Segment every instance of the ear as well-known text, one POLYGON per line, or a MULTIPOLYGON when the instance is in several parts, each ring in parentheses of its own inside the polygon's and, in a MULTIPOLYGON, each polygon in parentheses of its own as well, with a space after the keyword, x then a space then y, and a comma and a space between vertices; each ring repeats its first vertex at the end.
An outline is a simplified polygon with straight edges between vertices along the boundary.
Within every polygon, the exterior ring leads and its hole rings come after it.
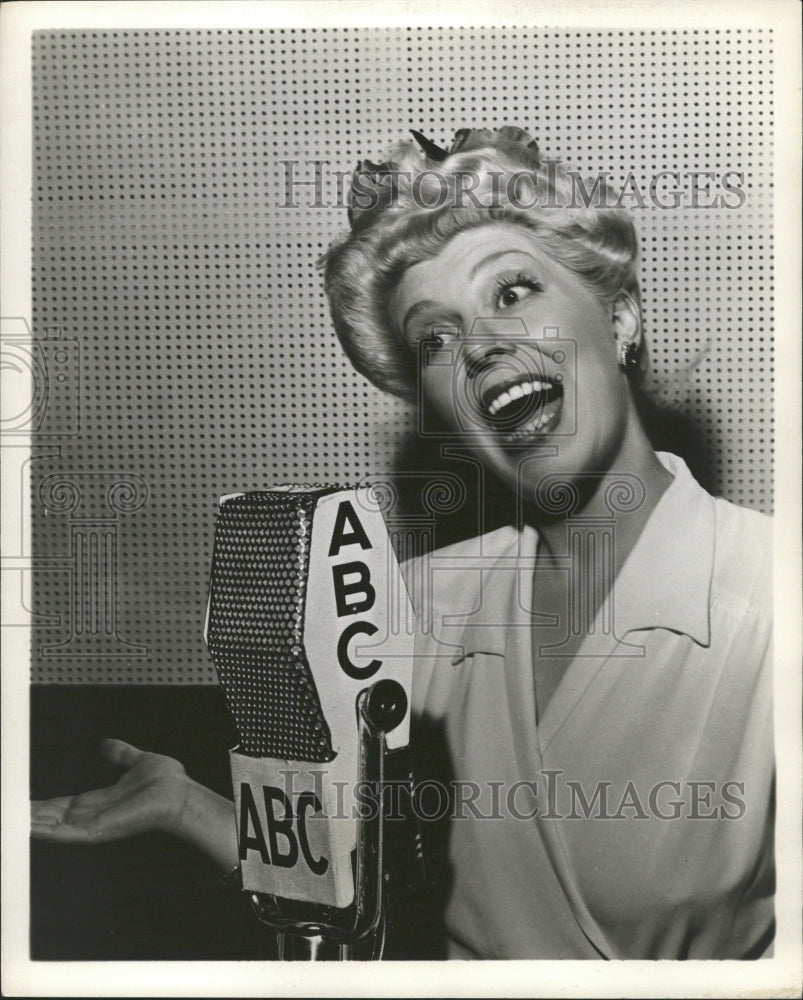
POLYGON ((636 351, 640 351, 642 344, 642 327, 640 310, 636 301, 629 292, 621 291, 614 303, 612 319, 615 337, 618 343, 626 341, 634 345, 636 351))

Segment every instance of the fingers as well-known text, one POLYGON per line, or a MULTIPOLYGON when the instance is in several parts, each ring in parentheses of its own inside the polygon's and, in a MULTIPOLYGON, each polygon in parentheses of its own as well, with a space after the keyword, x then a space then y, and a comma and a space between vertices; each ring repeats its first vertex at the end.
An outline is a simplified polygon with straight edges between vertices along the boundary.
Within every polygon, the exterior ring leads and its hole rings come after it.
POLYGON ((31 836, 36 839, 55 841, 63 843, 85 844, 102 840, 91 827, 80 825, 75 825, 68 822, 54 824, 33 822, 31 826, 31 836))
POLYGON ((31 802, 31 834, 34 838, 65 842, 85 842, 93 838, 86 826, 75 825, 70 821, 72 797, 65 797, 48 800, 31 802))
MULTIPOLYGON (((150 773, 160 772, 165 773, 169 771, 175 773, 186 774, 185 769, 180 762, 171 757, 158 753, 142 750, 122 740, 109 738, 102 741, 100 745, 100 751, 103 757, 110 762, 128 771, 132 770, 143 764, 150 773)), ((125 781, 126 775, 121 780, 125 781)))
POLYGON ((47 800, 31 801, 31 824, 38 829, 63 825, 76 826, 85 826, 89 823, 95 823, 102 814, 115 804, 119 798, 114 787, 98 789, 73 796, 58 797, 47 800))
POLYGON ((33 837, 63 842, 82 843, 96 842, 108 839, 114 839, 113 827, 104 816, 104 810, 96 803, 86 800, 92 798, 93 793, 87 795, 31 802, 31 833, 33 837))
POLYGON ((31 816, 32 824, 38 826, 54 826, 61 823, 69 806, 70 796, 48 800, 32 801, 31 806, 31 816))
POLYGON ((100 745, 100 751, 103 757, 110 762, 124 768, 129 769, 148 754, 134 746, 119 739, 104 739, 100 745))

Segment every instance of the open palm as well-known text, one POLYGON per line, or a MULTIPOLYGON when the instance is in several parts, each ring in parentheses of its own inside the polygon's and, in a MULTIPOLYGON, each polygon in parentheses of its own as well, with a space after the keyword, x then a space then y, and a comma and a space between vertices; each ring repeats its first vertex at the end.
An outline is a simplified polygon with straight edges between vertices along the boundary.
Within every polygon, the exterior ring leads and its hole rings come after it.
POLYGON ((148 831, 171 829, 176 825, 183 811, 189 783, 184 767, 174 759, 163 755, 146 752, 120 740, 103 740, 100 748, 102 756, 126 770, 115 784, 79 794, 32 802, 32 836, 60 842, 91 843, 115 840, 148 831))

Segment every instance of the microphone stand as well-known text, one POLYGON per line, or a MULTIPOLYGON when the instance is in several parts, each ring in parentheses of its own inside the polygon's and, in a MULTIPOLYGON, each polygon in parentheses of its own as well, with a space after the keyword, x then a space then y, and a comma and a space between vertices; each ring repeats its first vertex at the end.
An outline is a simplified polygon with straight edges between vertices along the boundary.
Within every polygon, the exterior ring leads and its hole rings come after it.
POLYGON ((385 841, 383 795, 387 749, 386 737, 404 718, 407 708, 407 698, 403 686, 394 680, 382 679, 359 693, 357 700, 359 751, 359 778, 363 788, 377 788, 376 809, 359 818, 355 863, 355 896, 352 905, 343 909, 277 898, 268 894, 252 893, 252 904, 257 917, 276 932, 279 960, 290 961, 349 960, 353 958, 379 959, 383 952, 387 918, 385 887, 391 877, 385 869, 385 841), (358 948, 367 954, 356 954, 358 948))

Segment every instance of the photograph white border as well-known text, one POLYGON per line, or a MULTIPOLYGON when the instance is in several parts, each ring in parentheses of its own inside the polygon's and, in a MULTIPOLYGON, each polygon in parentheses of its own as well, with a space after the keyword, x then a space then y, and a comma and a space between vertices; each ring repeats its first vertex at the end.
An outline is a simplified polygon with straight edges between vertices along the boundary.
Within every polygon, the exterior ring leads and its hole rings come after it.
MULTIPOLYGON (((431 996, 440 995, 558 997, 793 997, 801 995, 801 755, 801 495, 800 182, 800 7, 796 0, 766 0, 753 8, 737 0, 663 3, 585 2, 423 3, 310 0, 306 2, 167 1, 130 3, 20 2, 0 8, 0 137, 3 141, 0 174, 0 300, 3 316, 31 317, 31 33, 41 29, 248 28, 499 24, 585 29, 774 28, 775 40, 774 228, 776 345, 775 414, 776 448, 775 585, 776 621, 785 625, 776 642, 775 706, 778 765, 777 935, 774 958, 753 962, 618 962, 574 961, 327 964, 323 969, 299 964, 239 962, 98 963, 31 962, 28 957, 29 924, 27 810, 29 791, 27 766, 29 683, 27 631, 23 628, 3 628, 2 885, 2 991, 5 996, 259 996, 298 994, 313 996, 431 996)), ((3 504, 3 543, 22 529, 19 512, 3 504)))

